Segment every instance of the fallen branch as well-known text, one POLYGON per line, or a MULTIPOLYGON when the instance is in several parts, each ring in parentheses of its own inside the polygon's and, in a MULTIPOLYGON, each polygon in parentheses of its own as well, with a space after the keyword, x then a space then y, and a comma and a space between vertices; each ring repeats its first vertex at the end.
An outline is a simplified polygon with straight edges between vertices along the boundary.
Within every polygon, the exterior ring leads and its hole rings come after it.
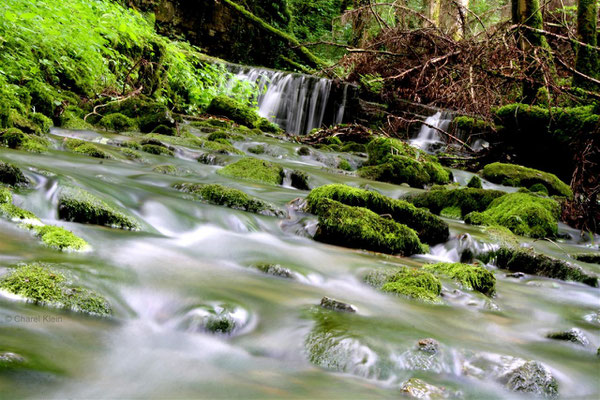
POLYGON ((139 88, 131 92, 126 96, 119 98, 116 100, 106 103, 95 106, 92 112, 85 115, 83 120, 86 121, 88 120, 86 119, 92 115, 97 115, 101 116, 102 115, 97 112, 98 109, 103 108, 109 105, 118 103, 124 101, 128 99, 136 96, 140 94, 143 89, 143 86, 140 86, 139 88))

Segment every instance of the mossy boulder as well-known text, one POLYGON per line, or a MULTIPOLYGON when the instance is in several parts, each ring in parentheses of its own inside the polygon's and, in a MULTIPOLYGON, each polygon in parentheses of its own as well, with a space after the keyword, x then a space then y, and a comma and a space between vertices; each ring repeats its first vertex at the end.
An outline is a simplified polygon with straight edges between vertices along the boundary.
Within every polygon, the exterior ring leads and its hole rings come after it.
POLYGON ((301 146, 303 147, 299 147, 296 151, 297 154, 301 156, 308 156, 312 153, 311 152, 310 148, 306 146, 301 146))
POLYGON ((60 191, 58 206, 58 215, 60 219, 82 223, 101 225, 122 229, 139 230, 139 225, 135 220, 112 207, 102 200, 88 192, 78 188, 65 188, 60 191))
POLYGON ((132 131, 137 130, 137 125, 135 120, 120 113, 114 113, 103 116, 97 124, 108 130, 117 132, 132 131))
POLYGON ((298 170, 292 170, 290 173, 290 178, 291 186, 297 189, 302 190, 310 190, 309 178, 308 174, 302 171, 298 170))
POLYGON ((218 174, 229 177, 243 179, 251 181, 275 185, 280 185, 283 183, 284 173, 283 169, 280 165, 259 159, 249 157, 245 157, 234 163, 228 165, 218 171, 218 174))
POLYGON ((0 186, 0 204, 12 203, 13 196, 11 190, 1 185, 0 186))
POLYGON ((478 291, 488 296, 493 296, 496 290, 495 287, 496 280, 494 274, 483 267, 473 265, 458 263, 438 263, 436 264, 426 265, 422 268, 433 273, 443 275, 460 282, 463 287, 478 291))
POLYGON ((548 196, 549 194, 549 192, 545 185, 540 183, 536 183, 529 188, 529 191, 533 193, 537 193, 542 194, 548 196))
POLYGON ((282 211, 278 210, 273 206, 261 200, 254 198, 239 190, 221 185, 217 184, 202 184, 184 183, 175 185, 175 188, 186 193, 191 193, 198 196, 202 200, 209 203, 249 212, 270 216, 283 216, 282 211))
POLYGON ((2 203, 0 206, 0 217, 14 221, 20 222, 25 221, 32 220, 39 221, 38 217, 29 211, 25 210, 10 203, 2 203))
POLYGON ((324 197, 314 206, 313 211, 319 217, 318 228, 313 239, 326 243, 346 247, 362 249, 406 256, 427 252, 428 248, 421 243, 416 233, 413 229, 387 218, 382 217, 366 208, 348 206, 336 201, 324 197))
POLYGON ((353 169, 351 165, 348 160, 344 159, 340 159, 340 160, 338 163, 337 168, 346 171, 350 171, 353 169))
POLYGON ((558 227, 558 220, 560 213, 560 206, 555 200, 526 193, 511 193, 495 199, 484 212, 474 212, 465 216, 465 222, 476 225, 498 225, 506 227, 516 234, 535 238, 554 237, 557 235, 558 227))
POLYGON ((84 115, 80 110, 68 108, 67 110, 62 113, 58 119, 58 125, 62 128, 72 130, 93 130, 93 126, 89 123, 84 120, 84 115))
MULTIPOLYGON (((573 255, 573 256, 576 260, 588 263, 591 263, 600 264, 600 252, 596 252, 598 253, 582 253, 573 255)), ((1 201, 2 196, 0 194, 0 203, 1 201)))
POLYGON ((366 283, 385 292, 391 293, 429 302, 439 302, 442 286, 440 280, 430 272, 413 268, 404 267, 399 269, 382 271, 376 270, 369 272, 364 279, 366 283))
POLYGON ((258 126, 261 120, 261 118, 255 110, 241 103, 236 100, 226 96, 216 96, 211 102, 207 110, 207 113, 219 116, 223 116, 228 118, 239 124, 253 128, 258 126))
POLYGON ((176 175, 178 174, 178 170, 176 166, 169 164, 165 164, 161 165, 153 166, 152 171, 162 174, 167 175, 176 175))
POLYGON ((375 192, 339 184, 330 184, 313 189, 307 198, 307 212, 316 213, 316 208, 321 199, 325 198, 337 201, 346 205, 366 208, 380 215, 390 215, 393 220, 415 230, 422 241, 431 244, 435 244, 446 241, 449 235, 449 227, 445 222, 428 211, 414 206, 406 201, 393 199, 375 192))
POLYGON ((445 184, 450 182, 450 172, 436 162, 426 161, 419 161, 407 156, 395 155, 386 158, 386 162, 371 166, 364 166, 358 170, 358 174, 363 178, 396 184, 406 183, 413 187, 422 188, 430 184, 445 184))
POLYGON ((12 164, 0 161, 0 183, 10 186, 15 187, 20 187, 27 186, 30 184, 29 180, 23 173, 19 168, 12 164))
POLYGON ((551 332, 546 335, 547 338, 555 340, 566 341, 577 344, 583 346, 587 346, 589 343, 589 341, 585 335, 579 328, 573 328, 568 330, 564 331, 551 332))
POLYGON ((108 301, 94 292, 84 288, 71 286, 66 276, 46 266, 38 264, 31 264, 18 267, 0 279, 0 289, 16 295, 21 296, 36 304, 53 306, 90 314, 104 316, 112 314, 112 310, 108 301))
POLYGON ((482 182, 480 178, 478 176, 474 175, 469 181, 467 185, 467 187, 471 188, 482 189, 482 182))
POLYGON ((573 195, 571 188, 559 179, 556 175, 534 169, 512 164, 497 163, 493 163, 485 166, 482 172, 482 176, 486 179, 492 182, 515 187, 530 187, 536 184, 541 184, 545 186, 550 195, 556 195, 571 198, 573 195))
POLYGON ((63 251, 79 251, 84 250, 89 247, 87 242, 64 228, 50 225, 27 225, 27 227, 33 231, 42 241, 46 246, 63 251))
POLYGON ((258 155, 263 154, 266 152, 265 146, 263 145, 255 145, 248 148, 248 152, 254 154, 258 155))
POLYGON ((40 133, 45 134, 50 132, 50 129, 53 125, 53 121, 49 118, 44 115, 44 114, 37 112, 30 114, 30 118, 32 122, 36 124, 39 128, 40 129, 40 133))
POLYGON ((145 152, 150 154, 157 155, 163 155, 172 157, 174 156, 174 152, 168 148, 162 145, 152 144, 144 144, 141 149, 145 152))
POLYGON ((26 151, 40 153, 46 151, 49 145, 49 141, 46 139, 36 135, 23 133, 20 129, 14 128, 10 128, 0 132, 0 145, 10 148, 26 151))
POLYGON ((96 158, 105 159, 109 159, 113 157, 110 154, 100 148, 96 144, 77 139, 67 139, 65 143, 65 147, 73 152, 85 155, 96 158))
POLYGON ((417 207, 428 208, 433 214, 440 214, 441 211, 449 207, 456 207, 460 209, 462 217, 474 211, 485 211, 492 201, 506 194, 507 193, 501 191, 467 188, 455 189, 449 190, 441 187, 440 189, 432 190, 407 197, 407 201, 412 203, 417 207))
POLYGON ((207 136, 207 140, 212 141, 214 141, 218 139, 228 139, 229 136, 228 135, 225 131, 217 131, 212 133, 207 136))
POLYGON ((537 254, 532 251, 524 249, 518 249, 507 247, 502 247, 499 249, 485 254, 481 258, 488 259, 494 261, 498 268, 506 269, 515 272, 519 272, 551 278, 569 281, 581 282, 593 287, 598 287, 598 277, 594 275, 584 272, 581 267, 541 254, 537 254))

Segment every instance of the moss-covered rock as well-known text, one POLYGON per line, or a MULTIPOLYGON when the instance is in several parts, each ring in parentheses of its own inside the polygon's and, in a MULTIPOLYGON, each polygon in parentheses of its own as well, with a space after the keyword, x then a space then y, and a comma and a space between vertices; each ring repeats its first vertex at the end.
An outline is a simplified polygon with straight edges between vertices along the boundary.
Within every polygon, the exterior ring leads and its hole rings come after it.
POLYGON ((142 151, 146 152, 147 153, 157 155, 174 156, 174 152, 166 147, 164 146, 159 145, 155 144, 144 144, 142 147, 142 151))
POLYGON ((251 128, 258 127, 261 119, 257 112, 253 109, 233 99, 226 96, 216 96, 211 102, 207 110, 208 113, 214 115, 227 117, 237 123, 251 128))
POLYGON ((563 196, 570 198, 573 196, 571 188, 559 179, 556 175, 549 173, 513 164, 493 163, 485 166, 482 173, 484 178, 492 182, 515 187, 529 187, 535 184, 542 184, 548 189, 549 194, 563 196))
POLYGON ((325 198, 337 201, 349 206, 363 207, 368 209, 379 215, 390 215, 393 220, 397 222, 408 226, 416 231, 422 241, 431 244, 435 244, 446 241, 449 235, 449 229, 447 224, 442 220, 426 210, 418 208, 407 202, 402 200, 398 200, 387 197, 375 192, 339 184, 332 184, 313 189, 307 198, 307 212, 316 213, 316 208, 321 199, 325 198))
POLYGON ((298 170, 294 170, 290 172, 290 176, 291 186, 297 189, 302 190, 310 190, 309 178, 308 174, 302 171, 298 170))
POLYGON ((483 120, 477 119, 472 117, 464 116, 457 116, 452 120, 451 125, 451 129, 462 131, 468 135, 472 134, 477 133, 489 132, 493 130, 493 125, 483 120))
POLYGON ((228 139, 229 137, 227 133, 224 131, 220 130, 210 134, 207 136, 207 140, 212 141, 214 141, 218 139, 228 139))
POLYGON ((65 147, 70 150, 74 152, 96 158, 104 159, 108 159, 112 158, 112 156, 97 146, 96 144, 77 139, 67 139, 65 143, 65 147))
POLYGON ((352 169, 352 167, 348 160, 344 159, 340 159, 340 160, 338 163, 337 168, 346 171, 351 171, 352 169))
POLYGON ((465 216, 465 222, 477 225, 498 225, 506 227, 516 234, 535 238, 554 237, 557 235, 558 227, 558 220, 560 213, 560 206, 555 200, 526 193, 511 193, 495 199, 484 212, 474 212, 465 216))
POLYGON ((49 225, 27 225, 29 229, 33 230, 36 235, 41 239, 43 243, 49 247, 64 251, 80 251, 89 247, 88 243, 71 232, 63 228, 49 225))
POLYGON ((135 120, 124 115, 120 113, 112 113, 102 117, 98 124, 105 129, 117 132, 134 131, 138 129, 137 125, 135 120))
POLYGON ((178 174, 178 170, 176 166, 169 164, 165 164, 161 165, 153 166, 152 171, 162 174, 169 175, 176 175, 178 174))
POLYGON ((283 169, 280 165, 250 157, 245 157, 234 163, 228 165, 218 171, 220 175, 252 181, 276 185, 282 185, 284 174, 283 169))
POLYGON ((406 200, 412 203, 417 207, 421 207, 429 209, 433 214, 440 214, 442 210, 451 207, 455 207, 460 208, 462 217, 474 211, 485 211, 494 200, 506 194, 507 193, 501 191, 467 188, 455 189, 449 190, 442 188, 436 190, 432 190, 418 194, 409 196, 406 200))
POLYGON ((416 378, 411 378, 403 383, 400 388, 401 392, 405 395, 411 398, 418 399, 445 399, 451 396, 445 388, 441 388, 430 384, 420 379, 416 378))
POLYGON ((471 188, 482 189, 482 182, 480 178, 478 176, 474 175, 469 181, 467 185, 467 187, 471 188))
POLYGON ((259 154, 263 154, 267 151, 266 150, 264 145, 255 145, 248 148, 248 152, 254 154, 261 155, 259 154))
POLYGON ((139 225, 135 220, 112 207, 105 202, 90 193, 78 188, 66 188, 61 190, 59 195, 58 210, 58 215, 60 219, 82 223, 102 225, 123 229, 139 230, 139 225))
POLYGON ((28 211, 14 205, 10 203, 2 203, 0 206, 0 217, 14 221, 20 222, 21 221, 25 221, 32 220, 39 221, 39 219, 32 213, 28 211))
POLYGON ((0 186, 0 204, 12 203, 12 192, 7 188, 1 185, 0 186))
POLYGON ((314 206, 313 211, 319 218, 318 228, 314 238, 316 240, 345 247, 356 248, 406 256, 427 252, 427 247, 422 245, 415 231, 390 219, 382 217, 365 208, 348 206, 336 201, 324 197, 314 206))
POLYGON ((259 264, 254 266, 260 271, 266 274, 282 278, 290 279, 294 279, 294 275, 292 271, 288 268, 286 268, 278 264, 259 264))
POLYGON ((50 129, 53 125, 53 121, 41 113, 37 112, 32 114, 31 113, 30 118, 34 124, 35 123, 39 128, 40 129, 40 133, 45 134, 50 132, 50 129))
POLYGON ((254 198, 239 190, 221 185, 217 184, 202 184, 185 183, 175 185, 175 188, 184 192, 195 194, 202 200, 209 203, 249 212, 270 216, 283 216, 282 211, 278 210, 273 206, 261 200, 254 198))
POLYGON ((436 263, 438 264, 427 265, 423 267, 424 270, 432 272, 432 273, 444 275, 460 282, 463 287, 478 291, 488 296, 493 296, 495 293, 495 286, 496 280, 494 274, 480 266, 458 263, 436 263))
POLYGON ((342 153, 343 152, 350 153, 366 153, 367 149, 365 144, 353 142, 347 142, 346 144, 345 142, 341 148, 342 153))
MULTIPOLYGON (((588 263, 591 263, 600 264, 600 252, 596 252, 598 253, 582 253, 573 255, 573 256, 576 260, 588 263)), ((2 196, 0 194, 0 203, 1 201, 2 196)))
POLYGON ((0 183, 10 186, 14 187, 18 187, 27 186, 30 184, 29 180, 23 173, 20 169, 12 164, 7 163, 0 161, 0 183))
POLYGON ((564 331, 551 332, 546 335, 547 338, 555 340, 567 341, 583 346, 587 346, 589 343, 589 341, 585 335, 579 328, 573 328, 568 330, 564 331))
POLYGON ((542 194, 548 196, 549 194, 549 192, 545 185, 540 183, 535 183, 537 184, 532 185, 529 189, 530 192, 542 194))
POLYGON ((87 289, 70 286, 66 277, 62 274, 53 270, 49 267, 37 264, 20 266, 0 279, 0 288, 10 293, 21 296, 36 304, 53 306, 90 314, 103 316, 112 314, 112 309, 106 299, 87 289))
POLYGON ((413 268, 404 267, 399 269, 382 271, 383 270, 375 270, 368 273, 364 279, 366 283, 385 292, 392 293, 429 302, 438 302, 442 287, 441 283, 438 278, 431 273, 426 271, 413 268))
POLYGON ((481 258, 492 259, 499 268, 506 269, 515 272, 519 272, 568 281, 572 281, 581 282, 590 286, 598 287, 598 277, 584 272, 581 267, 547 256, 523 249, 518 249, 506 247, 501 247, 500 249, 491 252, 481 258))
POLYGON ((346 303, 327 297, 323 297, 320 303, 320 307, 334 311, 341 312, 345 312, 356 313, 357 309, 353 305, 346 303))
POLYGON ((308 156, 312 153, 311 152, 310 148, 306 146, 301 146, 303 147, 298 148, 296 152, 297 152, 298 155, 303 156, 308 156))
POLYGON ((58 119, 58 125, 64 129, 77 130, 93 130, 93 126, 89 123, 85 121, 80 113, 75 110, 67 109, 58 119))

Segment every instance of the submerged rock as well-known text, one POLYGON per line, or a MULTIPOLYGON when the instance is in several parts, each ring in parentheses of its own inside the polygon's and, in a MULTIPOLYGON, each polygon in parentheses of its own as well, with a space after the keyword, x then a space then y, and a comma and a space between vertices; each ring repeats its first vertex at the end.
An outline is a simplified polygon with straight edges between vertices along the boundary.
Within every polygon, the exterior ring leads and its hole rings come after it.
POLYGON ((418 341, 418 350, 431 354, 436 354, 439 350, 439 341, 438 343, 435 339, 429 338, 425 338, 427 339, 422 339, 418 341))
POLYGON ((323 198, 312 208, 319 218, 318 227, 314 239, 326 243, 348 247, 408 256, 427 252, 427 247, 421 243, 415 231, 390 219, 384 218, 365 208, 348 206, 333 200, 323 198))
POLYGON ((511 271, 524 273, 568 281, 574 281, 583 283, 593 287, 598 287, 598 277, 585 273, 581 267, 553 258, 524 249, 518 249, 503 247, 499 249, 483 255, 479 258, 486 259, 494 259, 498 268, 507 269, 511 271))
POLYGON ((465 216, 465 222, 476 225, 498 225, 506 227, 516 234, 535 238, 556 237, 558 230, 558 221, 560 213, 560 206, 555 200, 526 193, 511 193, 498 198, 493 201, 484 212, 473 212, 465 216))
POLYGON ((401 224, 404 224, 416 231, 420 239, 425 242, 430 244, 434 244, 446 241, 449 235, 449 227, 444 221, 424 209, 420 209, 405 201, 390 198, 373 191, 355 188, 346 185, 336 184, 332 184, 323 186, 313 189, 307 198, 307 211, 314 213, 320 200, 324 198, 337 201, 349 206, 363 207, 381 215, 386 214, 391 216, 393 220, 401 224))
POLYGON ((94 292, 84 288, 72 287, 68 284, 67 278, 62 274, 51 269, 47 266, 39 264, 31 264, 18 267, 0 279, 0 289, 16 295, 21 296, 36 304, 53 306, 96 315, 111 315, 112 311, 109 303, 94 292))
POLYGON ((214 303, 196 308, 188 312, 183 318, 180 325, 183 329, 194 332, 203 332, 226 336, 231 336, 239 332, 248 322, 248 313, 244 309, 223 303, 214 303))
POLYGON ((275 185, 282 185, 284 175, 283 168, 277 164, 249 157, 245 157, 234 163, 228 165, 218 171, 219 174, 222 175, 235 178, 239 178, 251 181, 275 185))
POLYGON ((0 183, 10 186, 15 187, 27 186, 30 184, 29 180, 23 173, 20 169, 12 164, 7 163, 0 161, 0 183))
POLYGON ((535 394, 550 398, 554 398, 558 396, 558 384, 556 380, 548 369, 540 363, 536 361, 528 361, 519 366, 506 372, 500 379, 510 391, 535 394))
POLYGON ((547 338, 556 340, 567 341, 583 346, 586 346, 590 343, 585 335, 579 328, 573 328, 566 331, 552 332, 546 335, 547 338))
POLYGON ((416 378, 412 378, 405 382, 401 385, 400 390, 406 395, 412 398, 419 399, 431 400, 440 399, 444 399, 449 396, 445 389, 430 384, 420 379, 416 378))
POLYGON ((485 166, 482 172, 482 176, 486 179, 492 182, 515 187, 530 187, 535 184, 543 184, 548 190, 551 195, 555 195, 564 196, 569 198, 573 196, 571 188, 559 179, 556 175, 549 173, 513 164, 505 164, 496 162, 485 166))
POLYGON ((153 166, 152 171, 162 174, 169 175, 176 175, 178 174, 178 170, 176 166, 169 164, 165 164, 161 165, 153 166))
POLYGON ((598 253, 586 253, 576 254, 572 256, 576 259, 576 260, 588 263, 591 263, 600 264, 600 252, 596 252, 598 253))
POLYGON ((266 274, 275 276, 288 279, 294 279, 293 273, 289 268, 285 268, 278 264, 260 264, 256 266, 258 270, 266 274))
POLYGON ((74 152, 96 158, 105 159, 109 159, 113 157, 103 150, 99 148, 96 144, 87 142, 77 139, 67 139, 65 143, 66 148, 74 152))
POLYGON ((458 208, 462 217, 474 211, 484 212, 495 199, 507 194, 501 191, 467 188, 448 190, 444 188, 440 188, 418 194, 409 196, 406 200, 412 203, 417 207, 421 207, 429 209, 433 214, 440 214, 442 210, 452 207, 458 208))
POLYGON ((294 170, 290 172, 291 186, 297 189, 302 190, 310 190, 309 179, 309 178, 308 174, 302 171, 296 170, 294 170))
POLYGON ((270 204, 258 199, 254 198, 239 190, 221 185, 217 184, 202 184, 184 183, 173 186, 180 191, 194 194, 200 197, 200 199, 209 203, 249 212, 270 216, 282 217, 284 215, 283 211, 277 209, 270 204))
POLYGON ((0 352, 0 371, 18 368, 25 364, 26 361, 24 357, 23 357, 18 354, 10 352, 0 352))
POLYGON ((335 311, 344 312, 356 313, 357 309, 353 305, 335 300, 328 297, 323 297, 320 303, 321 307, 335 311))
POLYGON ((102 200, 88 192, 78 188, 63 188, 59 194, 58 211, 58 215, 60 219, 82 223, 102 225, 122 229, 139 230, 139 225, 135 220, 115 209, 102 200))
POLYGON ((431 265, 425 265, 423 269, 434 273, 444 275, 460 282, 463 287, 478 291, 488 296, 493 296, 496 290, 495 287, 496 279, 493 273, 484 268, 485 267, 459 263, 438 263, 431 265))
POLYGON ((442 287, 441 283, 438 278, 429 272, 412 268, 405 267, 395 270, 375 270, 368 273, 364 279, 366 283, 385 292, 391 293, 430 302, 438 302, 442 287))

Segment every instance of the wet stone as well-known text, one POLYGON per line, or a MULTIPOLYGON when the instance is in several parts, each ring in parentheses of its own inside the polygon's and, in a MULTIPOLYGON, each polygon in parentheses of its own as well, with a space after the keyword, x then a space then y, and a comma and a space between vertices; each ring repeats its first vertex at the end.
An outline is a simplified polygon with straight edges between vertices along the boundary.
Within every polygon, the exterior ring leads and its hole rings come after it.
POLYGON ((512 391, 516 392, 529 393, 548 398, 554 398, 558 396, 558 383, 549 370, 540 363, 536 361, 527 361, 522 365, 507 372, 502 378, 507 388, 512 391))
POLYGON ((335 300, 328 297, 323 297, 320 304, 321 307, 332 310, 342 312, 347 312, 356 313, 357 309, 353 305, 335 300))
POLYGON ((518 279, 521 279, 525 277, 525 274, 521 272, 518 272, 514 273, 507 274, 504 276, 518 279))
POLYGON ((436 354, 439 350, 439 341, 438 343, 435 339, 429 338, 425 338, 427 339, 422 339, 418 341, 418 349, 421 351, 431 354, 436 354))
POLYGON ((255 266, 257 269, 266 274, 275 276, 288 279, 292 279, 294 278, 293 274, 291 270, 287 268, 285 268, 278 264, 263 264, 255 266))
POLYGON ((583 346, 588 346, 589 342, 587 338, 581 330, 576 328, 573 328, 566 331, 553 332, 546 335, 547 338, 556 340, 567 341, 583 346))
POLYGON ((402 392, 412 398, 419 399, 443 399, 448 397, 444 389, 430 384, 420 379, 416 378, 412 378, 407 381, 403 383, 400 389, 402 392))

